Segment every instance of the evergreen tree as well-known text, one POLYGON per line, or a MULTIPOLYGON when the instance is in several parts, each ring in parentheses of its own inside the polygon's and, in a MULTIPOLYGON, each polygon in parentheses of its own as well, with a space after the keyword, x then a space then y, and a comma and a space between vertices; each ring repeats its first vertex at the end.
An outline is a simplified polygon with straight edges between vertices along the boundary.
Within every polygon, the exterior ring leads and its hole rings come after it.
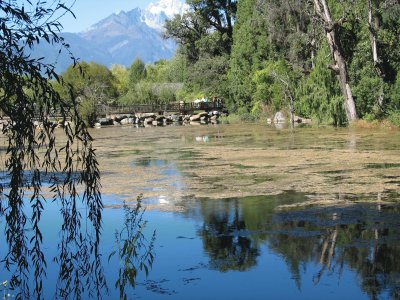
POLYGON ((270 52, 270 45, 267 43, 268 37, 263 18, 256 7, 257 0, 241 0, 238 4, 237 18, 233 33, 233 43, 228 76, 230 91, 230 101, 231 109, 236 110, 240 107, 245 107, 250 110, 252 103, 252 96, 255 90, 255 87, 252 81, 252 74, 256 71, 262 68, 263 62, 267 59, 270 52))

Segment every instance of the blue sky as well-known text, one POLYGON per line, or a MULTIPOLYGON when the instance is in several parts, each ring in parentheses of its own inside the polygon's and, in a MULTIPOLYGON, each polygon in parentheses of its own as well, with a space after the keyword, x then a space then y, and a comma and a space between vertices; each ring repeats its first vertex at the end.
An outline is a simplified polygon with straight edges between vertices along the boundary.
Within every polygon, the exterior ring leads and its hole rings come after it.
MULTIPOLYGON (((115 12, 118 12, 122 10, 128 11, 136 7, 145 8, 149 3, 153 2, 157 2, 157 0, 88 0, 76 0, 76 2, 72 9, 76 17, 76 19, 69 15, 63 17, 60 21, 64 28, 63 31, 70 32, 79 32, 84 30, 102 19, 115 12)), ((70 0, 65 2, 73 3, 74 2, 70 0)))

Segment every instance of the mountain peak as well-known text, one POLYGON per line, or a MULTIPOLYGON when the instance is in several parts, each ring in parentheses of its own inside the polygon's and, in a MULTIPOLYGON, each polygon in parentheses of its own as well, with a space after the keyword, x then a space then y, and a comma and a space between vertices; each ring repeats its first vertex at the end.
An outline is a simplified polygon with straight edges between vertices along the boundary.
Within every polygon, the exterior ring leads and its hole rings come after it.
POLYGON ((101 29, 108 30, 113 27, 118 26, 120 27, 120 30, 125 31, 128 27, 137 25, 143 22, 142 17, 142 12, 140 8, 136 8, 127 12, 122 10, 117 13, 113 13, 104 19, 100 21, 93 25, 80 34, 89 34, 94 31, 101 29))
MULTIPOLYGON (((183 14, 187 9, 187 5, 184 4, 183 0, 161 0, 151 4, 145 9, 136 8, 129 11, 122 11, 114 13, 102 20, 98 22, 85 31, 77 34, 63 34, 66 40, 71 46, 70 50, 83 61, 92 61, 109 66, 116 64, 130 65, 135 58, 141 58, 145 63, 154 62, 161 59, 170 59, 174 54, 177 46, 173 40, 165 40, 162 36, 163 26, 166 19, 171 18, 176 14, 183 14)), ((50 61, 58 61, 57 66, 57 71, 64 71, 71 62, 68 53, 60 56, 50 44, 46 49, 46 43, 41 43, 41 47, 37 47, 35 56, 40 57, 45 57, 50 61)))

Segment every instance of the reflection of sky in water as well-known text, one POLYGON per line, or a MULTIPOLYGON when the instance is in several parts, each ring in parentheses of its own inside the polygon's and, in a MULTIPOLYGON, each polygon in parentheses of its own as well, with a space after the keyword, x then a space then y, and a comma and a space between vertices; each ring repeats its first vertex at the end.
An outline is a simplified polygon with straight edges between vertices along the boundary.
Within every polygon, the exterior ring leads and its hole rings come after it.
POLYGON ((198 142, 202 142, 206 143, 210 141, 209 136, 205 135, 207 136, 199 136, 195 137, 195 141, 198 142))
MULTIPOLYGON (((366 291, 377 293, 377 299, 388 299, 390 291, 399 291, 400 265, 400 208, 395 205, 360 205, 338 208, 307 208, 285 211, 275 210, 276 205, 304 199, 304 195, 291 192, 283 195, 224 200, 209 199, 189 201, 184 212, 178 213, 147 211, 144 218, 149 221, 144 234, 148 235, 156 229, 155 260, 152 271, 147 279, 139 275, 137 289, 129 292, 132 297, 147 299, 368 299, 366 291)), ((123 216, 121 209, 105 209, 103 216, 103 238, 101 246, 105 270, 112 293, 105 298, 114 299, 118 297, 113 288, 118 272, 119 263, 116 259, 106 260, 114 245, 114 232, 122 226, 123 216)), ((41 224, 44 229, 44 247, 48 263, 56 255, 61 223, 56 203, 47 203, 41 224)), ((57 268, 54 263, 49 263, 44 299, 52 298, 57 268)), ((121 205, 121 201, 112 197, 104 197, 105 205, 121 205)), ((8 279, 3 266, 0 281, 8 279)), ((0 245, 5 245, 3 234, 0 238, 0 245)), ((160 196, 157 201, 166 201, 165 196, 160 196)), ((0 253, 5 254, 2 246, 0 253)))
MULTIPOLYGON (((184 185, 182 179, 182 175, 181 171, 177 167, 176 163, 165 160, 152 159, 147 157, 138 159, 133 162, 133 167, 140 168, 144 168, 148 172, 152 172, 152 179, 148 180, 147 179, 148 185, 144 190, 147 191, 163 191, 166 189, 161 185, 169 185, 175 189, 173 190, 184 190, 184 185)), ((170 203, 174 199, 170 199, 168 196, 160 195, 156 197, 147 197, 142 201, 147 204, 166 204, 170 203)))
MULTIPOLYGON (((65 172, 47 172, 41 171, 39 175, 40 177, 41 182, 43 186, 48 186, 51 184, 57 183, 61 183, 65 180, 67 176, 65 172)), ((0 185, 4 187, 4 188, 8 188, 10 186, 11 178, 8 171, 2 170, 0 170, 0 185)), ((26 185, 31 184, 34 174, 33 172, 28 170, 24 170, 22 174, 23 174, 23 178, 25 186, 26 185)), ((72 172, 71 178, 74 180, 78 180, 80 174, 77 172, 73 173, 72 172)))

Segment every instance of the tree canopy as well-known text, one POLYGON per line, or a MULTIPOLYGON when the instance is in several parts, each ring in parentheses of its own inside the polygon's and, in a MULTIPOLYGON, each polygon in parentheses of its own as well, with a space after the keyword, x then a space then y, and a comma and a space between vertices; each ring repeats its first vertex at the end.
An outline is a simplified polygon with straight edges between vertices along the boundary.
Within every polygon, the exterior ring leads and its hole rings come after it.
POLYGON ((178 51, 186 60, 185 91, 194 94, 205 94, 218 93, 225 98, 233 111, 242 112, 260 112, 260 106, 268 107, 267 111, 286 108, 275 105, 276 101, 271 99, 264 87, 266 83, 253 78, 258 78, 256 73, 269 68, 277 61, 284 61, 290 70, 288 76, 298 79, 291 81, 296 113, 321 121, 338 125, 347 123, 359 118, 382 118, 398 112, 399 104, 397 95, 399 72, 399 46, 395 41, 400 31, 400 2, 391 0, 380 1, 370 0, 366 1, 294 0, 274 1, 268 0, 215 1, 189 0, 190 10, 185 14, 166 22, 166 37, 175 39, 180 47, 178 51), (270 107, 270 103, 274 103, 275 107, 270 107), (221 64, 229 67, 220 68, 221 64))

